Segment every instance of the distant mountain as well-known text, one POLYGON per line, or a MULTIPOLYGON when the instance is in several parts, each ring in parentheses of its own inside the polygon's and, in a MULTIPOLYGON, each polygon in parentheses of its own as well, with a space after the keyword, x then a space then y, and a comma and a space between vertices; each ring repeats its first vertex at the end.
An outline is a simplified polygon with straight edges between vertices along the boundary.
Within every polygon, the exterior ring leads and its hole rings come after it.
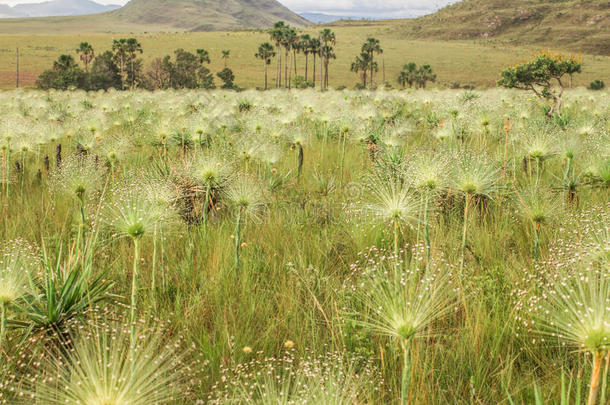
POLYGON ((320 13, 310 13, 307 12, 303 13, 298 14, 307 20, 317 24, 333 22, 343 20, 361 20, 361 17, 345 16, 332 15, 328 14, 320 13))
MULTIPOLYGON (((0 18, 0 33, 57 33, 98 32, 155 32, 198 31, 221 31, 271 28, 279 19, 297 27, 310 25, 309 21, 294 13, 275 0, 131 0, 125 6, 109 11, 97 9, 84 11, 83 4, 96 4, 89 0, 54 0, 44 4, 76 4, 83 13, 98 13, 89 15, 76 15, 30 18, 0 18)), ((0 5, 0 14, 12 13, 13 8, 0 5)))
POLYGON ((140 24, 153 26, 160 25, 178 30, 195 31, 236 30, 258 28, 269 28, 280 19, 294 26, 304 26, 310 23, 275 0, 132 0, 123 7, 117 10, 107 13, 108 17, 119 23, 140 24))
POLYGON ((66 16, 92 14, 102 13, 120 8, 120 5, 103 5, 90 0, 53 0, 40 3, 27 3, 21 4, 11 7, 0 3, 0 18, 44 17, 51 16, 66 16))

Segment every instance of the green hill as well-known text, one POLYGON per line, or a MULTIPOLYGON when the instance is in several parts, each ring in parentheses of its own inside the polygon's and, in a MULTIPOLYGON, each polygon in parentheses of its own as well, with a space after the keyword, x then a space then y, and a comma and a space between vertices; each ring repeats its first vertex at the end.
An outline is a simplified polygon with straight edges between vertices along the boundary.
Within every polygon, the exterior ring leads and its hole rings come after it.
POLYGON ((100 14, 80 16, 33 18, 0 19, 0 34, 44 34, 48 33, 139 32, 210 31, 269 28, 275 21, 282 20, 296 26, 305 26, 309 22, 274 0, 131 0, 127 5, 119 9, 100 14))
POLYGON ((428 38, 454 40, 493 38, 517 45, 534 45, 558 47, 576 52, 610 55, 610 0, 491 0, 465 0, 442 9, 436 13, 413 20, 405 21, 400 30, 401 34, 414 38, 428 38))

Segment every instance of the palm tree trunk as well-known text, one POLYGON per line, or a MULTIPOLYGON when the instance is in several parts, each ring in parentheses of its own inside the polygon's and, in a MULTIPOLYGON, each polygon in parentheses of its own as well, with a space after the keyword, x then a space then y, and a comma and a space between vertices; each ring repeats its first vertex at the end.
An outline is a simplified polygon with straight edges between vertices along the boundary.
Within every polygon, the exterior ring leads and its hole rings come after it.
POLYGON ((312 71, 313 81, 314 86, 315 88, 316 74, 316 54, 314 51, 313 56, 313 73, 312 71))
POLYGON ((371 72, 370 79, 370 88, 373 89, 374 83, 374 55, 372 51, 371 53, 371 59, 370 68, 371 72))
POLYGON ((286 88, 288 87, 288 83, 287 83, 289 71, 288 61, 289 55, 289 51, 288 47, 285 47, 285 51, 284 70, 284 87, 286 88))
POLYGON ((264 62, 265 64, 265 72, 264 70, 265 78, 265 85, 264 89, 267 90, 268 82, 268 65, 265 60, 264 62))
POLYGON ((305 81, 309 80, 308 79, 308 53, 305 53, 305 81))
POLYGON ((279 88, 281 85, 281 63, 282 59, 281 52, 281 46, 279 45, 277 46, 278 52, 278 60, 276 70, 276 88, 279 88))
POLYGON ((292 71, 293 57, 290 57, 290 64, 288 67, 288 87, 289 91, 291 89, 292 79, 292 71))

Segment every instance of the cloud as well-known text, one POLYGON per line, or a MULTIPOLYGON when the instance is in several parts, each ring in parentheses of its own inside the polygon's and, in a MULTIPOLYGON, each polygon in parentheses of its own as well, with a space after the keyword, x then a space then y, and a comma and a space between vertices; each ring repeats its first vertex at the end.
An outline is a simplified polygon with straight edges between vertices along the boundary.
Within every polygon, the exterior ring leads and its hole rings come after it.
POLYGON ((430 13, 455 1, 450 0, 343 0, 323 1, 319 0, 278 0, 287 7, 296 12, 320 12, 329 14, 348 15, 359 17, 406 17, 417 16, 430 13))

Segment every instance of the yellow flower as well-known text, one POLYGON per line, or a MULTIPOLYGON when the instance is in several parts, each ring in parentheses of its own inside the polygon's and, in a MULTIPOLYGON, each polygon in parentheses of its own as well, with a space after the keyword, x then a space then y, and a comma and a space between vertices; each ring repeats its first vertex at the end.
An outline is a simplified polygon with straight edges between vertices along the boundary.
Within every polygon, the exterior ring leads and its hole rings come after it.
POLYGON ((252 348, 248 346, 246 346, 243 348, 243 352, 246 354, 248 354, 252 352, 252 348))
POLYGON ((295 345, 294 341, 288 340, 286 342, 285 340, 284 347, 288 349, 292 349, 295 345))

